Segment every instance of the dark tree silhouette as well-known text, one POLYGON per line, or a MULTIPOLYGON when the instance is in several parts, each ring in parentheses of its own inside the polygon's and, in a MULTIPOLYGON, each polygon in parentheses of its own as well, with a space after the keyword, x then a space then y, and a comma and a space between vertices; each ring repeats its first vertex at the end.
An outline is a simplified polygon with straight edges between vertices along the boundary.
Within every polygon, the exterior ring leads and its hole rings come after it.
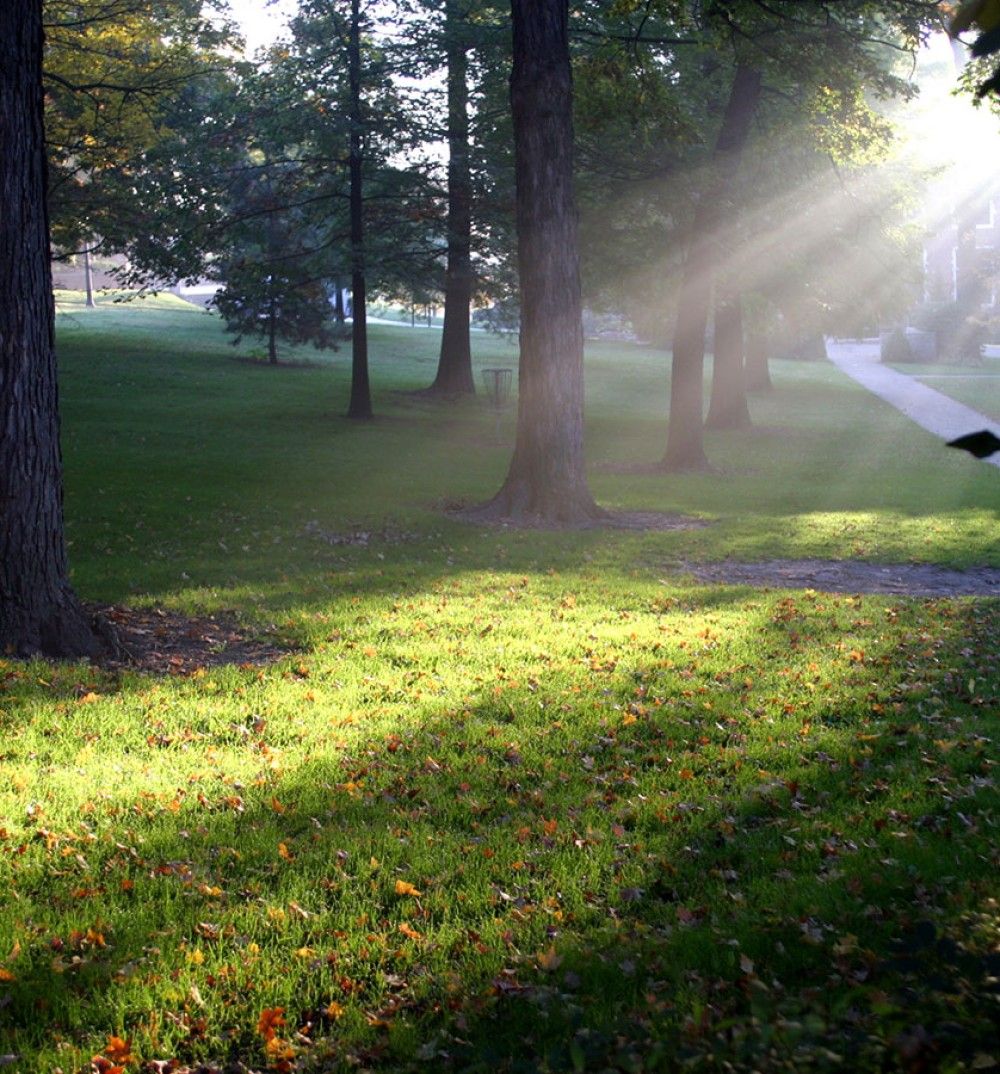
POLYGON ((42 72, 43 37, 41 0, 0 3, 0 203, 0 651, 20 655, 39 653, 60 657, 96 656, 102 648, 93 626, 70 587, 63 529, 62 483, 48 223, 46 204, 46 166, 44 146, 42 72))

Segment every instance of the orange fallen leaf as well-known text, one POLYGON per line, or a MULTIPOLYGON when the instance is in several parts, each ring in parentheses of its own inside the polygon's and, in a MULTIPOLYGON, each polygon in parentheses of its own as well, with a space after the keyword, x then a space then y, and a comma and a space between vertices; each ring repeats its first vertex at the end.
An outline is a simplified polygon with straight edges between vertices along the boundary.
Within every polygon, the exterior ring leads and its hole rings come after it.
POLYGON ((123 1065, 137 1061, 131 1052, 130 1042, 126 1039, 113 1035, 108 1038, 104 1051, 106 1057, 115 1063, 123 1065))
POLYGON ((293 861, 295 856, 285 842, 279 842, 278 849, 279 856, 286 861, 293 861))
POLYGON ((409 882, 402 880, 396 880, 395 885, 395 892, 397 895, 419 897, 423 893, 409 882))
POLYGON ((6 968, 0 967, 0 981, 9 982, 16 980, 16 975, 6 968))
POLYGON ((399 932, 408 938, 415 940, 422 938, 422 934, 413 928, 405 922, 403 922, 398 927, 399 932))
POLYGON ((340 1019, 345 1012, 345 1008, 339 1003, 335 1001, 331 1001, 324 1010, 327 1016, 334 1019, 340 1019))
POLYGON ((266 1008, 262 1010, 257 1023, 257 1031, 266 1041, 270 1041, 276 1037, 277 1029, 285 1025, 284 1008, 266 1008))

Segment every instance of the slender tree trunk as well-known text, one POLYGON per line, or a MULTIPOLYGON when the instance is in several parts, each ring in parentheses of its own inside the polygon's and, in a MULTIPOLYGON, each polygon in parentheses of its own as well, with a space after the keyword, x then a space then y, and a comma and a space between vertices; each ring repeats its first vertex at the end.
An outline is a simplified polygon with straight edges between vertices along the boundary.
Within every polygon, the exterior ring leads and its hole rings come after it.
POLYGON ((521 311, 518 420, 514 455, 503 487, 482 513, 488 517, 507 517, 566 525, 586 523, 604 516, 593 500, 586 481, 583 441, 583 341, 576 213, 573 185, 572 87, 567 32, 568 0, 512 0, 513 36, 512 104, 515 138, 516 205, 521 311))
POLYGON ((670 471, 696 471, 710 468, 704 450, 703 427, 703 391, 705 340, 713 279, 720 257, 720 227, 725 218, 723 203, 731 194, 731 188, 760 95, 761 75, 756 69, 740 63, 736 69, 713 156, 714 178, 702 195, 695 213, 692 236, 683 273, 674 335, 667 445, 662 467, 670 471))
POLYGON ((715 429, 729 429, 746 428, 752 424, 746 394, 742 305, 742 296, 729 280, 717 282, 716 293, 712 385, 709 409, 705 426, 715 429))
POLYGON ((68 657, 95 656, 102 650, 89 619, 70 588, 63 530, 62 479, 48 225, 46 206, 46 171, 43 134, 43 96, 41 80, 43 43, 41 0, 0 4, 0 201, 0 653, 68 657))
POLYGON ((470 308, 473 284, 471 255, 472 184, 471 179, 468 105, 469 101, 467 48, 463 33, 464 9, 458 0, 446 0, 444 30, 447 61, 448 121, 448 243, 443 330, 438 370, 429 391, 447 396, 475 393, 470 344, 470 308))
POLYGON ((351 0, 348 52, 348 70, 350 89, 350 125, 349 175, 350 183, 350 224, 352 283, 352 373, 350 398, 347 417, 364 421, 373 417, 369 377, 367 338, 365 240, 364 227, 362 117, 361 92, 360 0, 351 0))
POLYGON ((86 295, 85 304, 86 308, 95 308, 96 306, 94 295, 93 272, 89 247, 85 247, 83 253, 84 278, 86 295))
POLYGON ((278 364, 278 359, 276 342, 277 328, 277 314, 276 301, 274 295, 272 294, 269 301, 268 316, 268 360, 270 364, 278 364))
POLYGON ((745 370, 747 390, 755 392, 770 391, 773 387, 769 371, 768 348, 769 344, 766 335, 758 329, 752 328, 747 330, 746 341, 745 370))

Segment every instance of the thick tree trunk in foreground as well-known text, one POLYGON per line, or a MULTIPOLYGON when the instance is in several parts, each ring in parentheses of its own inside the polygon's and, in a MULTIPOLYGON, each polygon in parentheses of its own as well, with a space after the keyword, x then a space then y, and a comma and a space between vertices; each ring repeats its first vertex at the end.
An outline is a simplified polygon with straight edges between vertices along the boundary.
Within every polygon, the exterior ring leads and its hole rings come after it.
POLYGON ((573 189, 572 87, 567 34, 568 0, 512 0, 513 35, 512 104, 515 137, 516 201, 521 311, 518 420, 515 450, 504 485, 482 514, 563 525, 581 524, 604 516, 592 499, 586 480, 583 444, 583 342, 576 213, 573 189))
POLYGON ((349 162, 350 196, 350 223, 352 282, 352 369, 351 390, 347 418, 366 420, 373 417, 369 379, 366 310, 366 278, 363 186, 360 21, 360 0, 352 0, 349 32, 348 57, 350 92, 350 139, 349 162))
POLYGON ((43 43, 41 0, 0 3, 0 210, 0 653, 73 657, 98 655, 101 649, 91 623, 70 588, 63 532, 61 459, 59 445, 58 408, 43 139, 41 68, 43 43))
POLYGON ((727 281, 717 283, 716 293, 712 383, 710 404, 705 426, 714 429, 731 429, 746 428, 752 424, 746 394, 742 305, 742 295, 727 281))
POLYGON ((469 101, 467 48, 462 33, 462 14, 456 0, 446 3, 444 32, 446 40, 448 107, 448 210, 447 239, 448 243, 443 330, 438 370, 429 392, 449 396, 475 393, 470 347, 470 308, 473 284, 471 257, 471 226, 472 192, 470 160, 468 105, 469 101))
POLYGON ((741 64, 737 67, 713 156, 714 179, 703 193, 697 208, 680 291, 673 346, 667 447, 662 466, 669 471, 695 471, 709 469, 703 438, 703 390, 705 339, 713 280, 720 258, 720 228, 725 218, 723 204, 731 195, 731 189, 760 95, 761 75, 756 69, 741 64))

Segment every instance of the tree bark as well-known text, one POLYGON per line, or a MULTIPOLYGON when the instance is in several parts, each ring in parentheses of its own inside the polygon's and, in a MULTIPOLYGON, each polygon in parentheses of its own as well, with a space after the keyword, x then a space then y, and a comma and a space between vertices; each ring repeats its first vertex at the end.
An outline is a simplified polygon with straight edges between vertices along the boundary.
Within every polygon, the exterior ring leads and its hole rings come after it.
POLYGON ((361 87, 360 0, 352 0, 348 44, 348 71, 350 90, 350 144, 349 153, 351 262, 352 274, 352 365, 351 390, 347 418, 366 420, 373 418, 369 376, 367 339, 363 172, 362 117, 361 87))
POLYGON ((268 360, 270 364, 278 364, 278 359, 276 339, 277 333, 277 312, 275 296, 272 294, 269 301, 268 318, 268 360))
POLYGON ((41 0, 26 0, 22 3, 0 3, 0 199, 0 652, 24 656, 38 653, 56 657, 98 656, 102 649, 92 624, 71 590, 63 531, 62 472, 58 422, 58 406, 44 152, 42 72, 43 34, 41 0))
POLYGON ((86 297, 85 304, 85 308, 95 308, 96 304, 94 296, 94 291, 93 272, 89 247, 85 247, 83 253, 83 259, 85 290, 86 297))
POLYGON ((742 307, 742 296, 729 280, 717 282, 716 294, 712 384, 709 409, 705 426, 714 429, 735 429, 749 427, 752 423, 747 401, 746 388, 742 307))
POLYGON ((473 285, 471 254, 472 190, 470 159, 468 64, 467 47, 463 32, 464 13, 458 0, 446 0, 444 30, 447 65, 448 121, 448 181, 447 260, 443 330, 437 374, 429 392, 446 396, 475 394, 470 341, 470 309, 473 285))
POLYGON ((567 32, 568 0, 512 0, 513 50, 511 93, 515 139, 516 208, 521 308, 518 421, 514 453, 504 485, 493 500, 481 510, 481 515, 560 525, 582 524, 604 516, 593 500, 586 481, 583 441, 583 341, 576 210, 573 188, 572 85, 567 32))
POLYGON ((703 424, 703 392, 705 340, 713 280, 720 258, 720 229, 725 219, 724 203, 731 195, 731 189, 760 95, 761 73, 750 66, 738 64, 713 154, 713 179, 699 201, 693 224, 693 232, 683 272, 673 344, 667 448, 662 465, 668 471, 703 471, 710 468, 704 449, 703 424))
POLYGON ((746 339, 745 368, 746 384, 748 391, 760 392, 772 390, 773 386, 770 375, 769 368, 768 350, 769 342, 764 333, 751 327, 747 332, 746 339))

